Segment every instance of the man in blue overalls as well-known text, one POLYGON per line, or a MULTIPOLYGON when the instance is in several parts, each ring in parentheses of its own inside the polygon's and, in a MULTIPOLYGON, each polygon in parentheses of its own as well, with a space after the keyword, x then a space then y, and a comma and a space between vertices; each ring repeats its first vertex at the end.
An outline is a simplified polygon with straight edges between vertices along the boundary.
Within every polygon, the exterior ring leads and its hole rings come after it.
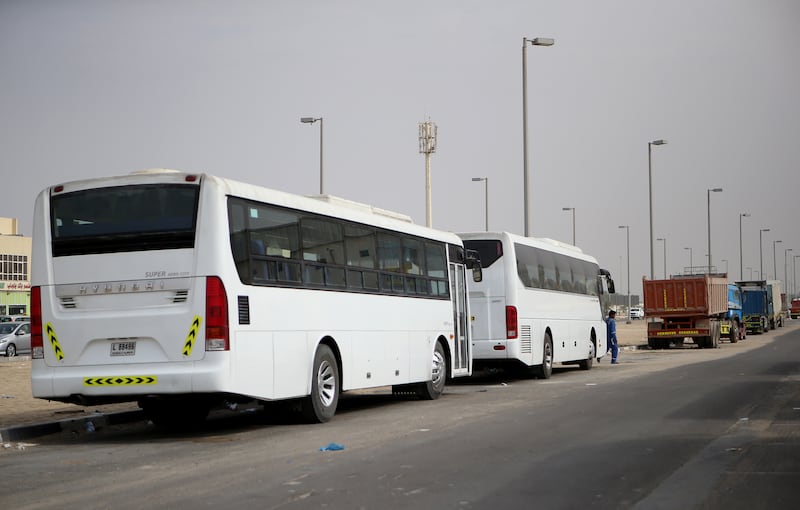
POLYGON ((617 338, 617 332, 615 318, 616 313, 612 308, 608 313, 608 317, 606 318, 607 330, 607 349, 611 350, 612 356, 611 364, 617 364, 617 361, 619 350, 617 338))

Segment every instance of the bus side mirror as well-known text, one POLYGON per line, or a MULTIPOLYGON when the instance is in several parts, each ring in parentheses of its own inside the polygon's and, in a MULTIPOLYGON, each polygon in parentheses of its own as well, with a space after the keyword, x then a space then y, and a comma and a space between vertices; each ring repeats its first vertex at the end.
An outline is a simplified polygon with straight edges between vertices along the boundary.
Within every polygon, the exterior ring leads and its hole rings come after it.
POLYGON ((468 268, 472 269, 473 279, 474 282, 482 282, 482 270, 479 253, 476 250, 465 250, 466 254, 466 264, 468 268))
POLYGON ((608 278, 607 283, 608 287, 608 291, 610 294, 614 294, 615 292, 615 287, 614 282, 612 279, 608 278))
POLYGON ((482 280, 482 269, 480 265, 476 266, 472 268, 473 281, 476 282, 481 282, 482 280))

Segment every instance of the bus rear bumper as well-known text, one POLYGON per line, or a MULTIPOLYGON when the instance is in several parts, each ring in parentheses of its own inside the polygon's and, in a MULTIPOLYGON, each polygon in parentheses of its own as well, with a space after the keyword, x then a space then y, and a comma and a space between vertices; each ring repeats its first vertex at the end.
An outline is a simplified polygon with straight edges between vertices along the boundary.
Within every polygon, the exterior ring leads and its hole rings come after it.
POLYGON ((208 356, 202 361, 71 367, 48 366, 41 360, 32 360, 32 372, 31 379, 32 393, 35 398, 89 405, 101 403, 135 401, 144 396, 155 395, 171 395, 201 393, 220 393, 229 391, 224 385, 228 371, 228 355, 220 353, 208 356))
POLYGON ((514 344, 504 340, 481 340, 479 341, 473 341, 473 359, 498 360, 504 360, 516 357, 516 353, 512 352, 515 348, 514 344))

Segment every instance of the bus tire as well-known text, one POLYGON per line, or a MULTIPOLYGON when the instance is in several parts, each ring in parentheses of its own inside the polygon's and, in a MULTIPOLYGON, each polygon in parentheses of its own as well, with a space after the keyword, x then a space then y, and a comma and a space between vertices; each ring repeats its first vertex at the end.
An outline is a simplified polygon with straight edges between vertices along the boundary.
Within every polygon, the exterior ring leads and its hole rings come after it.
POLYGON ((549 333, 546 333, 544 338, 543 353, 543 363, 535 368, 535 372, 536 376, 542 379, 548 379, 552 376, 553 360, 553 344, 552 339, 549 333))
POLYGON ((443 392, 446 382, 448 371, 447 357, 441 343, 437 341, 433 352, 431 380, 423 383, 419 383, 416 388, 416 392, 419 398, 425 400, 434 400, 439 398, 443 392))
POLYGON ((596 346, 594 338, 591 338, 589 345, 589 357, 585 360, 580 361, 579 365, 582 370, 590 370, 593 366, 594 359, 596 356, 596 346))
POLYGON ((340 390, 339 367, 335 356, 330 347, 320 343, 315 354, 312 372, 311 393, 302 400, 301 411, 304 418, 311 423, 323 423, 331 420, 336 411, 340 390))

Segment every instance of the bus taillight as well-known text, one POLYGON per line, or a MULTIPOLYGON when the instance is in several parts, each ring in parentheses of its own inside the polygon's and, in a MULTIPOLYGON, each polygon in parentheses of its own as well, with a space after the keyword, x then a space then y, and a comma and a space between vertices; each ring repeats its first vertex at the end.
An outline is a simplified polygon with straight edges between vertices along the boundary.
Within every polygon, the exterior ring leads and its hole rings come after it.
POLYGON ((225 351, 229 350, 229 331, 227 298, 224 286, 220 278, 215 276, 208 276, 206 284, 206 326, 205 330, 206 336, 206 351, 225 351))
POLYGON ((42 326, 41 303, 41 289, 38 285, 31 288, 30 300, 31 314, 31 355, 32 359, 43 359, 44 357, 42 326))
POLYGON ((507 339, 516 339, 518 336, 518 315, 517 308, 513 306, 506 306, 506 321, 507 339))

